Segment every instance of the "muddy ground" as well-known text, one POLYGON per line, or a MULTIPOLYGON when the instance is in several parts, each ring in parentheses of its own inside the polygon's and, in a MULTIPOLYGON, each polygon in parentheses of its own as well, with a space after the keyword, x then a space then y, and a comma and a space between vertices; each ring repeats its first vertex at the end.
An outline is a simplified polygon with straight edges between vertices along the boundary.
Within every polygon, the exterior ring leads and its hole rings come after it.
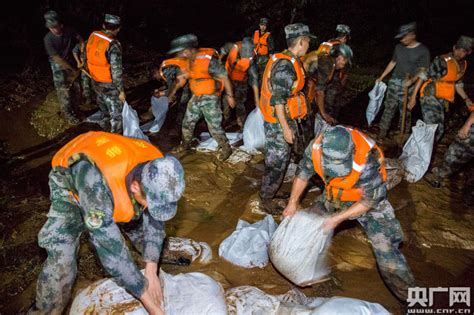
MULTIPOLYGON (((37 244, 37 234, 46 219, 49 203, 48 175, 51 157, 58 148, 76 135, 89 130, 99 130, 98 125, 84 123, 78 126, 62 125, 55 109, 54 90, 50 87, 43 94, 21 106, 3 110, 0 116, 0 138, 3 142, 1 154, 0 203, 2 218, 0 225, 0 297, 0 314, 24 314, 33 302, 35 290, 35 282, 46 254, 37 244), (35 119, 37 112, 48 113, 42 120, 35 119)), ((231 165, 218 161, 214 155, 196 152, 183 157, 187 186, 184 196, 179 203, 177 216, 167 223, 167 235, 185 237, 209 243, 213 249, 214 260, 206 266, 197 263, 187 266, 163 265, 163 269, 172 274, 193 271, 203 272, 215 278, 226 288, 242 285, 254 285, 271 294, 284 293, 293 286, 270 265, 262 269, 245 269, 234 266, 217 257, 219 243, 233 231, 239 218, 253 222, 263 217, 250 211, 259 189, 263 166, 263 157, 257 154, 250 162, 231 165)), ((472 286, 474 278, 473 264, 474 260, 473 209, 461 202, 463 174, 453 177, 446 187, 435 190, 422 181, 414 184, 403 182, 388 194, 403 227, 406 239, 402 247, 420 287, 472 286)), ((305 294, 313 296, 339 295, 358 298, 380 303, 394 313, 401 313, 400 304, 390 293, 380 278, 370 246, 361 228, 355 222, 347 222, 338 229, 331 246, 330 257, 332 280, 320 286, 304 288, 305 294)), ((340 121, 367 129, 363 119, 367 98, 368 78, 374 78, 369 72, 353 78, 350 92, 346 96, 348 104, 340 121)), ((78 260, 78 274, 74 292, 105 276, 84 234, 78 260)), ((129 103, 142 114, 147 111, 149 94, 156 84, 141 78, 127 91, 129 103)), ((179 133, 176 127, 175 111, 172 111, 162 131, 150 138, 166 153, 179 142, 179 133)), ((462 117, 454 117, 451 133, 437 151, 436 162, 440 160, 449 140, 462 121, 462 117)), ((386 141, 382 144, 390 158, 397 154, 396 142, 386 141)), ((317 196, 318 192, 307 193, 303 204, 307 205, 317 196)), ((94 106, 83 106, 82 111, 83 118, 95 110, 94 106)), ((442 306, 446 303, 447 296, 436 301, 442 306)), ((287 182, 282 189, 289 190, 291 185, 287 182)), ((201 132, 206 127, 202 124, 198 128, 201 132)), ((228 125, 225 129, 230 130, 236 127, 228 125)), ((367 130, 372 134, 377 127, 367 130)))

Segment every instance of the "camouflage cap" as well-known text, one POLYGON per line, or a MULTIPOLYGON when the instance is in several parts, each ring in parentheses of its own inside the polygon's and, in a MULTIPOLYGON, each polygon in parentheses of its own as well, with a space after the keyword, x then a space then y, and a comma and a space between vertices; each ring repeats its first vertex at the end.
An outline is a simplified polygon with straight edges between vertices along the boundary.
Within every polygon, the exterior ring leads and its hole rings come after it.
POLYGON ((148 206, 148 211, 153 218, 160 221, 167 221, 174 217, 177 211, 177 203, 183 193, 185 188, 184 171, 180 162, 174 156, 168 155, 163 158, 158 158, 147 163, 142 170, 141 179, 141 183, 145 193, 148 206))
POLYGON ((469 54, 472 52, 472 48, 474 44, 474 38, 466 36, 460 36, 460 37, 456 43, 455 45, 457 48, 461 48, 467 51, 468 55, 469 54))
POLYGON ((350 35, 351 31, 349 26, 344 24, 338 24, 336 27, 336 32, 345 34, 350 35))
POLYGON ((269 23, 269 19, 265 17, 261 18, 259 21, 259 25, 268 25, 269 23))
POLYGON ((349 64, 352 64, 353 54, 353 52, 349 45, 345 44, 338 44, 331 47, 331 54, 332 54, 336 51, 340 54, 344 56, 349 64))
POLYGON ((322 165, 325 176, 334 177, 340 177, 349 174, 352 169, 352 160, 354 145, 352 138, 348 130, 340 125, 327 129, 324 133, 322 141, 322 165))
POLYGON ((412 23, 405 24, 400 26, 397 34, 395 37, 396 39, 400 39, 402 38, 409 33, 414 32, 416 32, 416 22, 410 22, 412 23))
POLYGON ((110 14, 105 14, 104 22, 107 23, 115 25, 119 25, 121 24, 121 20, 119 16, 114 15, 110 14))
POLYGON ((170 44, 170 50, 166 53, 171 54, 176 53, 188 48, 193 48, 198 46, 198 40, 196 35, 192 34, 187 34, 178 37, 172 40, 170 44))
POLYGON ((307 25, 300 23, 296 23, 294 24, 290 24, 285 26, 284 30, 286 39, 296 38, 302 36, 307 36, 313 39, 317 39, 315 38, 317 37, 310 33, 309 27, 307 25))
POLYGON ((245 58, 249 58, 253 56, 254 52, 254 43, 252 38, 248 37, 244 37, 242 41, 242 48, 240 52, 241 57, 245 58))
POLYGON ((48 10, 44 15, 45 23, 45 27, 48 28, 53 28, 60 24, 59 16, 58 16, 57 12, 53 10, 48 10))

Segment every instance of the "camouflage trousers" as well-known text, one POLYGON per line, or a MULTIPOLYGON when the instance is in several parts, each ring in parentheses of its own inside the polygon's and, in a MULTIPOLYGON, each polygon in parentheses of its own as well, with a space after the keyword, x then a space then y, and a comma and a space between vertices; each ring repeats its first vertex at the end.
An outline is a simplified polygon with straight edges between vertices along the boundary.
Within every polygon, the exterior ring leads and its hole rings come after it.
POLYGON ((195 96, 193 95, 189 101, 182 125, 182 135, 183 143, 188 144, 191 142, 197 122, 204 116, 206 122, 211 135, 217 142, 220 148, 223 148, 230 145, 224 130, 222 127, 222 111, 220 107, 220 98, 216 95, 209 95, 195 96))
POLYGON ((421 110, 422 110, 423 121, 428 124, 437 124, 438 126, 436 130, 435 138, 435 142, 439 141, 443 135, 445 131, 445 108, 447 101, 443 99, 436 98, 435 96, 425 96, 420 99, 421 110))
POLYGON ((182 92, 178 105, 177 112, 177 116, 176 121, 180 124, 182 124, 186 111, 187 105, 192 95, 188 84, 186 84, 183 89, 182 92))
POLYGON ((92 79, 83 72, 81 70, 81 81, 82 95, 84 99, 86 104, 90 104, 92 101, 92 79))
MULTIPOLYGON (((416 286, 414 277, 409 267, 406 259, 399 249, 400 244, 404 239, 402 228, 397 218, 395 217, 394 210, 389 201, 385 199, 379 203, 377 207, 373 208, 363 215, 356 219, 361 225, 365 232, 371 244, 382 278, 393 294, 403 302, 407 301, 408 288, 416 286)), ((345 210, 345 208, 341 209, 336 208, 334 204, 324 200, 325 192, 318 199, 315 205, 318 205, 331 214, 341 210, 345 210)))
POLYGON ((103 118, 106 122, 110 123, 110 132, 117 133, 122 133, 122 114, 123 104, 119 97, 120 91, 112 84, 104 83, 100 83, 93 81, 93 85, 96 96, 98 106, 102 113, 103 118))
POLYGON ((466 139, 460 139, 457 135, 453 142, 449 146, 444 156, 443 164, 439 167, 433 168, 432 172, 439 177, 444 178, 448 177, 461 169, 465 165, 469 163, 474 157, 474 125, 472 125, 470 131, 470 136, 466 139))
MULTIPOLYGON (((382 133, 387 133, 390 128, 392 120, 395 115, 396 110, 398 109, 400 113, 399 123, 398 125, 400 130, 401 124, 403 108, 403 103, 404 91, 402 83, 403 83, 403 79, 391 78, 388 85, 385 97, 383 104, 384 109, 379 125, 382 133)), ((409 131, 411 126, 411 112, 406 110, 405 130, 409 131)), ((409 88, 408 91, 407 96, 410 96, 413 88, 409 88)))
POLYGON ((290 160, 291 148, 284 138, 282 128, 279 123, 273 123, 264 122, 265 138, 265 166, 260 193, 260 197, 263 199, 273 199, 282 183, 290 160))
MULTIPOLYGON (((81 233, 88 230, 84 222, 85 212, 79 205, 72 195, 70 190, 72 178, 67 171, 58 171, 52 170, 49 177, 49 183, 51 194, 51 205, 48 215, 48 219, 38 234, 38 244, 47 251, 48 256, 38 277, 35 306, 31 309, 30 314, 61 314, 69 301, 72 287, 75 281, 77 270, 77 257, 81 233)), ((104 223, 102 227, 89 234, 91 242, 97 250, 97 254, 102 264, 109 274, 114 277, 116 282, 137 298, 141 296, 146 285, 145 280, 138 267, 134 264, 130 254, 124 242, 116 242, 123 237, 117 225, 104 223)), ((130 231, 130 238, 137 249, 141 248, 139 243, 135 244, 135 240, 139 239, 143 240, 143 236, 137 237, 136 233, 143 233, 138 227, 136 231, 130 231)))
POLYGON ((63 70, 61 66, 53 62, 50 62, 53 76, 53 80, 55 88, 57 93, 58 99, 62 113, 66 118, 70 118, 74 117, 78 108, 80 92, 80 88, 79 83, 72 72, 67 70, 63 70))
MULTIPOLYGON (((247 80, 243 81, 232 81, 233 90, 235 103, 236 105, 235 109, 237 120, 238 125, 242 128, 244 124, 246 116, 245 101, 246 103, 248 88, 248 84, 247 80)), ((231 114, 231 109, 229 105, 228 106, 228 101, 227 97, 223 97, 223 115, 226 120, 230 118, 231 114)))

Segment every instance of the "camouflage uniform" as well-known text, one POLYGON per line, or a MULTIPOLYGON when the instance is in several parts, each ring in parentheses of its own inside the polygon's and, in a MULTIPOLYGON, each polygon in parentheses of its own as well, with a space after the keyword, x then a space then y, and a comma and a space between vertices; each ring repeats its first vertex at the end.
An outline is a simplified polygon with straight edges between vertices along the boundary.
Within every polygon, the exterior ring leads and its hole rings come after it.
MULTIPOLYGON (((264 121, 265 139, 265 167, 260 194, 261 199, 273 199, 281 185, 290 159, 291 148, 284 138, 283 131, 279 122, 272 124, 264 121)), ((280 104, 286 105, 292 89, 293 84, 296 80, 296 73, 292 64, 289 60, 281 59, 274 63, 271 72, 269 82, 272 91, 272 95, 270 101, 270 105, 273 106, 280 104)), ((288 123, 296 137, 296 130, 297 126, 295 121, 287 118, 288 123)), ((294 57, 287 49, 284 53, 294 57)))
MULTIPOLYGON (((106 52, 106 57, 110 64, 112 83, 97 82, 92 79, 92 84, 97 97, 97 103, 102 113, 104 122, 110 121, 110 132, 121 133, 122 131, 122 114, 123 104, 119 97, 120 92, 124 90, 123 82, 122 55, 122 49, 121 45, 117 40, 113 40, 110 44, 106 52)), ((103 30, 104 34, 108 34, 107 30, 103 30)))
MULTIPOLYGON (((427 76, 421 78, 425 80, 429 79, 434 80, 428 84, 424 90, 424 96, 420 97, 420 103, 424 122, 430 124, 438 124, 435 137, 435 141, 438 142, 444 134, 445 128, 445 109, 447 111, 448 101, 444 99, 435 97, 435 85, 433 81, 441 78, 447 74, 447 65, 445 60, 441 56, 437 56, 431 64, 427 72, 427 76)), ((462 87, 464 83, 460 80, 455 83, 455 84, 462 87)))
MULTIPOLYGON (((182 91, 181 97, 178 103, 177 116, 176 120, 179 122, 182 122, 185 114, 187 104, 191 97, 191 93, 188 82, 184 87, 182 91)), ((176 81, 176 77, 181 73, 179 67, 174 65, 170 65, 163 69, 163 74, 165 78, 168 89, 169 89, 174 85, 176 81)))
MULTIPOLYGON (((384 281, 393 293, 402 301, 406 301, 408 287, 415 287, 415 281, 405 258, 398 248, 403 239, 403 232, 400 223, 395 217, 394 210, 387 199, 387 192, 386 185, 383 181, 379 171, 380 165, 378 161, 378 154, 371 150, 367 163, 364 167, 356 186, 363 191, 363 196, 360 202, 364 205, 371 208, 368 212, 356 219, 362 226, 371 243, 380 272, 384 281)), ((303 180, 309 180, 315 173, 312 157, 313 140, 306 149, 303 157, 299 164, 296 175, 303 180)), ((326 190, 317 199, 317 204, 328 213, 333 213, 345 210, 351 206, 354 202, 343 202, 331 201, 326 199, 326 190)), ((327 182, 333 178, 326 178, 327 182)))
MULTIPOLYGON (((188 103, 187 108, 182 125, 182 133, 183 143, 187 145, 191 142, 196 125, 203 115, 208 127, 211 136, 218 142, 220 148, 226 148, 230 146, 224 130, 222 127, 222 111, 220 105, 220 96, 214 94, 212 95, 192 96, 188 103)), ((226 70, 217 58, 213 58, 209 64, 209 74, 214 78, 221 78, 227 76, 226 70)))
MULTIPOLYGON (((401 127, 401 120, 403 109, 403 100, 404 94, 403 81, 404 79, 393 77, 389 80, 386 93, 384 103, 383 101, 384 110, 380 121, 379 126, 381 130, 389 130, 393 118, 398 107, 400 113, 399 126, 399 130, 401 127)), ((405 130, 410 130, 411 124, 411 113, 408 109, 406 112, 405 130)), ((413 86, 408 89, 407 96, 411 95, 413 88, 413 86)))

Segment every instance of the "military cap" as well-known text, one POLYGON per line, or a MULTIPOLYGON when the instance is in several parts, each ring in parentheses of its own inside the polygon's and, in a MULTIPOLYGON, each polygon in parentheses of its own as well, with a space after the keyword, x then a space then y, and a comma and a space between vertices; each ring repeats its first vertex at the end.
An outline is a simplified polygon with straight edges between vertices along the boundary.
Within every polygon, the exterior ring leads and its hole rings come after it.
POLYGON ((460 37, 456 43, 455 45, 457 48, 461 48, 467 51, 468 55, 469 54, 472 52, 472 48, 474 44, 474 40, 472 37, 464 36, 460 36, 460 37))
POLYGON ((395 37, 396 39, 400 39, 402 38, 409 33, 414 32, 416 32, 416 22, 410 22, 412 23, 405 24, 400 26, 399 29, 398 33, 395 37))
POLYGON ((350 35, 351 32, 350 27, 344 24, 338 24, 336 28, 336 32, 345 34, 350 35))
POLYGON ((252 38, 248 37, 244 37, 242 41, 242 48, 240 52, 241 57, 245 58, 249 58, 253 56, 254 50, 254 43, 252 38))
POLYGON ((166 53, 171 54, 176 53, 185 49, 189 48, 193 48, 198 46, 198 40, 196 35, 192 34, 187 34, 178 37, 172 40, 170 44, 170 50, 166 53))
POLYGON ((259 20, 259 25, 268 25, 269 23, 269 19, 264 17, 259 20))
POLYGON ((351 64, 352 64, 353 54, 353 52, 349 45, 345 44, 338 44, 331 47, 331 54, 333 54, 337 52, 342 55, 346 58, 348 63, 351 64))
POLYGON ((114 15, 110 14, 105 14, 104 22, 107 23, 115 25, 119 25, 121 24, 121 20, 119 16, 114 15))
POLYGON ((334 177, 340 177, 349 174, 352 169, 354 144, 350 132, 345 128, 341 126, 337 126, 326 129, 323 135, 322 144, 322 165, 325 176, 334 177))
POLYGON ((59 17, 56 11, 52 10, 48 10, 44 15, 45 23, 46 28, 53 28, 60 24, 59 17))
POLYGON ((174 157, 170 155, 166 155, 165 157, 156 159, 149 162, 144 166, 141 175, 141 184, 146 195, 147 207, 150 214, 154 219, 161 221, 167 221, 174 217, 177 211, 177 203, 183 193, 185 188, 184 171, 180 162, 174 157))
POLYGON ((307 36, 313 39, 317 39, 315 38, 317 37, 310 33, 309 28, 307 25, 300 23, 296 23, 294 24, 290 24, 285 26, 284 30, 286 39, 296 38, 300 36, 307 36))

